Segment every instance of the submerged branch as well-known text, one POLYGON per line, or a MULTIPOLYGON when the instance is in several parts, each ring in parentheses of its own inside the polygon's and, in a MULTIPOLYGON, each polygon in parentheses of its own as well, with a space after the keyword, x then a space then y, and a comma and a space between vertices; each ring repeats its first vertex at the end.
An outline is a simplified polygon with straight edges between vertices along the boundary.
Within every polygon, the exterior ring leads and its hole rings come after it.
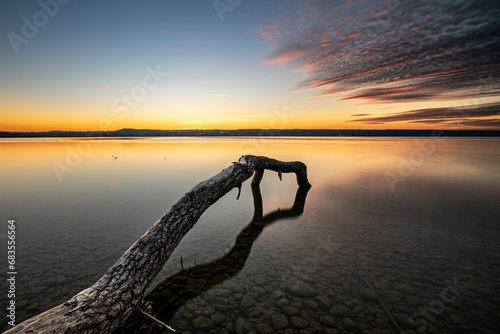
POLYGON ((143 311, 140 311, 142 315, 158 324, 160 326, 172 332, 176 332, 177 331, 168 325, 157 319, 151 315, 143 311))

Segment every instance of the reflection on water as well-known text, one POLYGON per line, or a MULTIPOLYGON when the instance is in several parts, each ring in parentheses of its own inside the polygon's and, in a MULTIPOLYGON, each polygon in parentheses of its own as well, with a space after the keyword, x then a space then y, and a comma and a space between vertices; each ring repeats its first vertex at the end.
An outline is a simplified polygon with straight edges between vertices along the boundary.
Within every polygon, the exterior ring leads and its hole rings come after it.
MULTIPOLYGON (((153 313, 180 331, 230 333, 250 329, 258 332, 331 333, 363 332, 368 333, 399 333, 393 321, 410 333, 497 333, 500 321, 499 246, 500 232, 500 139, 494 139, 350 138, 280 139, 203 139, 156 138, 147 140, 114 140, 0 141, 0 152, 4 160, 0 166, 2 219, 16 218, 19 265, 16 296, 16 318, 23 320, 68 299, 97 280, 116 259, 188 189, 224 168, 244 154, 259 154, 282 160, 300 160, 307 164, 311 187, 302 214, 278 219, 264 228, 253 217, 261 206, 252 202, 259 197, 246 182, 238 202, 236 189, 209 209, 178 246, 152 288, 153 313), (224 262, 236 253, 241 253, 232 268, 212 269, 224 262), (72 170, 63 173, 61 183, 54 169, 54 163, 64 164, 72 170), (240 247, 241 234, 252 241, 240 247), (201 267, 204 272, 191 279, 201 267)), ((288 206, 298 186, 293 175, 284 174, 282 183, 274 173, 266 173, 261 186, 262 216, 274 215, 265 211, 288 206)), ((7 304, 5 287, 1 285, 2 302, 7 304)), ((0 326, 4 328, 7 319, 1 318, 0 326)), ((5 231, 0 231, 1 241, 5 241, 5 231)))
MULTIPOLYGON (((145 304, 157 309, 154 316, 168 324, 185 303, 221 284, 242 270, 250 254, 253 245, 265 227, 279 220, 300 216, 303 212, 306 198, 309 188, 298 188, 293 206, 289 209, 274 211, 263 216, 263 208, 262 197, 259 185, 251 186, 254 204, 254 214, 252 220, 240 233, 236 238, 235 244, 227 254, 220 258, 208 263, 185 269, 169 277, 158 285, 146 298, 145 304)), ((120 332, 126 333, 135 332, 153 333, 155 328, 151 326, 143 326, 144 321, 135 318, 135 323, 126 326, 120 332)), ((219 294, 231 295, 230 291, 226 291, 219 294)), ((182 326, 186 328, 189 324, 183 323, 182 326)), ((247 332, 251 326, 247 326, 247 332)))

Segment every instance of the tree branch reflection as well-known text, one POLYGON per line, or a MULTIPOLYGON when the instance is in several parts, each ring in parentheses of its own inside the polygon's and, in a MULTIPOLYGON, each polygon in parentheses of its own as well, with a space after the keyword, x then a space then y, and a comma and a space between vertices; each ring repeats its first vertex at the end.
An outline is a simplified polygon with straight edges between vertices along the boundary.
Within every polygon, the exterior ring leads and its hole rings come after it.
POLYGON ((300 216, 303 212, 306 198, 309 188, 299 187, 296 193, 294 202, 291 208, 283 210, 279 209, 263 216, 263 202, 260 187, 252 184, 252 190, 254 206, 254 213, 252 221, 243 229, 237 237, 234 246, 225 256, 211 262, 183 270, 168 278, 160 284, 145 298, 146 302, 152 303, 154 316, 167 324, 183 304, 207 291, 213 287, 219 285, 242 270, 250 254, 253 245, 265 227, 280 220, 300 216))

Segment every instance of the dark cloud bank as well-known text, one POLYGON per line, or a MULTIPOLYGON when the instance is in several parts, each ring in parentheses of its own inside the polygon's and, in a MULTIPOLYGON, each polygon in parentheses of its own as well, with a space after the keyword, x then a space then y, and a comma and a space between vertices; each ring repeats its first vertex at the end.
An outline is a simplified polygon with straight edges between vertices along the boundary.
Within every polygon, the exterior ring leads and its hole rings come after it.
MULTIPOLYGON (((404 112, 394 113, 377 117, 364 117, 352 120, 349 122, 360 122, 372 124, 377 124, 402 121, 414 123, 457 125, 481 127, 485 126, 490 127, 493 125, 500 126, 500 119, 491 119, 491 117, 500 117, 500 103, 491 103, 489 104, 475 105, 463 107, 433 108, 415 110, 404 112)), ((355 114, 354 116, 366 116, 366 114, 355 114)))
MULTIPOLYGON (((398 1, 355 1, 339 2, 326 0, 302 3, 302 10, 292 22, 296 22, 293 32, 268 59, 268 61, 288 59, 287 65, 303 72, 308 77, 295 88, 298 89, 321 88, 320 96, 336 94, 337 99, 345 100, 360 99, 373 103, 410 102, 432 100, 456 100, 465 105, 478 104, 477 98, 500 96, 500 1, 462 1, 458 0, 424 1, 414 0, 398 1)), ((428 118, 429 113, 456 117, 446 109, 439 109, 410 111, 404 115, 359 119, 355 121, 382 122, 405 119, 413 122, 440 123, 446 122, 433 116, 428 118)), ((498 127, 499 119, 487 119, 479 114, 486 109, 498 108, 498 104, 476 105, 477 112, 472 111, 474 107, 467 108, 468 117, 461 120, 462 125, 485 127, 498 127), (481 116, 482 120, 468 119, 481 116)), ((498 116, 497 112, 489 116, 498 116)))

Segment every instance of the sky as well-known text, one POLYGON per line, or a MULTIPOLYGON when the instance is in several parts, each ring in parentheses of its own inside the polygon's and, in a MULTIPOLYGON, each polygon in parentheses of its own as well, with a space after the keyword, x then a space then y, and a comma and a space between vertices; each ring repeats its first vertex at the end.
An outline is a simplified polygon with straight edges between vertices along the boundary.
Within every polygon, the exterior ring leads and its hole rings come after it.
POLYGON ((0 131, 100 130, 137 129, 296 129, 500 129, 500 2, 496 0, 465 1, 461 0, 338 0, 167 0, 121 1, 41 0, 37 1, 5 0, 0 3, 0 131))

